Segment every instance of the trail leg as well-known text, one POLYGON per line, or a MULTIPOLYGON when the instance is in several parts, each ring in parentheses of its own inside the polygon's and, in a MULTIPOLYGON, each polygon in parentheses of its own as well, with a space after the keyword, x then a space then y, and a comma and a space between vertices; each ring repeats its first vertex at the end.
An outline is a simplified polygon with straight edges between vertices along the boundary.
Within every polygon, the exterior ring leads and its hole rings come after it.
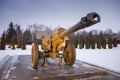
POLYGON ((63 66, 62 57, 60 57, 58 64, 58 66, 63 66))
POLYGON ((48 66, 46 57, 44 57, 44 61, 42 65, 43 67, 47 67, 48 66))

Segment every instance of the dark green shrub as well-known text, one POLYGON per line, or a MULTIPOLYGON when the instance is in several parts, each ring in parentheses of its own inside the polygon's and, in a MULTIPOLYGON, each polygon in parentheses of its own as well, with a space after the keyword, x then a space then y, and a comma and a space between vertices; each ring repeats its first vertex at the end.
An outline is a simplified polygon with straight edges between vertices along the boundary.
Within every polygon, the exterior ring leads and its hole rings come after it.
POLYGON ((112 40, 111 36, 108 40, 108 48, 111 49, 112 49, 112 40))
POLYGON ((90 47, 90 39, 88 37, 86 40, 86 49, 89 49, 90 47))
POLYGON ((115 37, 113 40, 113 46, 116 47, 117 47, 117 39, 115 37))
POLYGON ((102 39, 101 45, 103 49, 106 49, 106 40, 104 39, 102 39))
POLYGON ((79 49, 85 48, 84 47, 84 39, 82 38, 80 38, 79 43, 79 49))
POLYGON ((91 49, 95 49, 95 40, 96 39, 92 38, 91 43, 91 49))
POLYGON ((23 51, 24 50, 26 49, 26 36, 25 32, 24 32, 22 40, 22 47, 21 45, 23 51))
POLYGON ((101 41, 99 39, 97 42, 97 48, 100 49, 101 49, 101 41))

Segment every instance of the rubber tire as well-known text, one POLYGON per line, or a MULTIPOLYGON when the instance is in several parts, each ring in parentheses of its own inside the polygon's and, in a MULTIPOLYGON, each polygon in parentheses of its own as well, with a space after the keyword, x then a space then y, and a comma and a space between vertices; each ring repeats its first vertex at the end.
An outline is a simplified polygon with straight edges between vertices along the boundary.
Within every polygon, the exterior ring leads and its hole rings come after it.
POLYGON ((32 45, 31 53, 32 61, 32 67, 35 69, 37 69, 39 61, 39 51, 38 44, 35 42, 33 42, 32 45))
POLYGON ((65 52, 65 57, 64 58, 65 64, 71 66, 75 63, 76 57, 76 53, 74 45, 70 43, 67 48, 65 52))

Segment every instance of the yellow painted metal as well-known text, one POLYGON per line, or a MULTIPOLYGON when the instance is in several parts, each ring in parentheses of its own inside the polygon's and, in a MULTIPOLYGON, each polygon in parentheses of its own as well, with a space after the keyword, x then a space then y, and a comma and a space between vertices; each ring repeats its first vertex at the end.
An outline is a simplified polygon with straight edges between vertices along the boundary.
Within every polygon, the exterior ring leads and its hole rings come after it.
POLYGON ((62 56, 59 60, 58 65, 59 66, 63 66, 62 60, 62 56))
POLYGON ((76 57, 76 53, 75 48, 73 44, 69 44, 64 54, 64 59, 66 64, 71 66, 75 63, 76 57))
POLYGON ((50 56, 52 59, 56 59, 57 58, 57 54, 54 52, 53 51, 50 55, 50 56))
POLYGON ((32 44, 31 54, 32 56, 32 66, 34 69, 38 69, 37 68, 39 61, 39 53, 38 44, 34 42, 32 44))

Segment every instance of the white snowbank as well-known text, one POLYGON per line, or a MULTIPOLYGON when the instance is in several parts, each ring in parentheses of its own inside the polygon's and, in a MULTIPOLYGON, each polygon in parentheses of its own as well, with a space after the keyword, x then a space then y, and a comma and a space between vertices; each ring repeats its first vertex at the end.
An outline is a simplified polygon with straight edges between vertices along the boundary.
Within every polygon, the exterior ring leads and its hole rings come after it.
POLYGON ((105 68, 113 70, 120 73, 120 44, 117 48, 109 49, 76 49, 76 52, 77 56, 76 54, 77 59, 82 61, 94 64, 98 66, 105 67, 105 68))

